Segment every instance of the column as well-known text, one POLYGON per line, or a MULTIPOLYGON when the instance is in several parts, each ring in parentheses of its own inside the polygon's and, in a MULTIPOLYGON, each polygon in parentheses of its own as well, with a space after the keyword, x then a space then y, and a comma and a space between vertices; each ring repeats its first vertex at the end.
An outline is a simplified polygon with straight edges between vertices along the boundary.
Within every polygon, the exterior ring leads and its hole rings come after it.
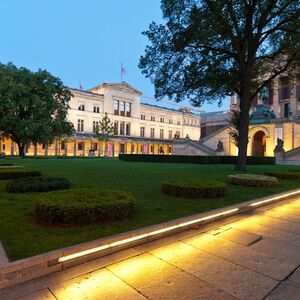
POLYGON ((68 154, 68 143, 69 142, 65 141, 65 145, 64 154, 66 157, 68 154))
POLYGON ((44 152, 45 156, 48 156, 48 144, 45 144, 45 150, 44 148, 45 152, 45 154, 44 152))
POLYGON ((76 152, 77 148, 76 150, 77 146, 77 140, 74 140, 74 156, 75 158, 77 153, 76 152))
POLYGON ((13 157, 14 153, 14 143, 11 139, 11 154, 13 157))
POLYGON ((58 141, 55 141, 55 156, 58 156, 58 141))
POLYGON ((82 155, 84 158, 85 154, 85 140, 82 140, 82 155))

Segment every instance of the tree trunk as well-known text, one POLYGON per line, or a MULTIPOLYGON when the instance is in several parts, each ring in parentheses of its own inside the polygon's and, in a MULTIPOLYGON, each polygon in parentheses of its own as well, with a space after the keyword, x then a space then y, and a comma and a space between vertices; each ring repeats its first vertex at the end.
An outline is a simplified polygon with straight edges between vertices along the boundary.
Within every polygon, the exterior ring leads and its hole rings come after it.
POLYGON ((34 155, 36 158, 37 155, 38 150, 37 152, 38 149, 37 148, 37 144, 34 144, 34 155))
POLYGON ((25 144, 21 143, 17 143, 19 151, 19 156, 23 158, 25 157, 25 144))
POLYGON ((250 90, 246 89, 245 93, 240 97, 240 115, 238 133, 238 154, 236 163, 235 168, 236 171, 246 171, 247 167, 247 148, 248 144, 249 122, 249 114, 251 102, 250 95, 250 90))

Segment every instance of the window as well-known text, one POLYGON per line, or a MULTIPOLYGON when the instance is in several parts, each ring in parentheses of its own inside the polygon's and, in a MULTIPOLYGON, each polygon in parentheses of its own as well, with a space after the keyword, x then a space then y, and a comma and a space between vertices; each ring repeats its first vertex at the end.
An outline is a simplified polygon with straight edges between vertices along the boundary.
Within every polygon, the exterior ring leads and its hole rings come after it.
POLYGON ((154 146, 152 144, 150 147, 150 152, 153 153, 154 151, 154 146))
POLYGON ((163 139, 164 137, 164 130, 162 129, 160 129, 160 139, 163 139))
POLYGON ((145 137, 145 127, 140 127, 140 137, 145 137))
POLYGON ((98 149, 98 143, 93 143, 93 150, 97 151, 98 149))
POLYGON ((77 127, 77 131, 79 132, 83 132, 84 130, 84 120, 80 119, 78 119, 77 127))
POLYGON ((126 135, 130 135, 130 131, 131 125, 130 127, 131 124, 130 123, 126 123, 126 135))
POLYGON ((181 124, 180 120, 177 120, 177 125, 181 125, 181 124))
POLYGON ((291 88, 287 86, 288 87, 280 87, 278 91, 279 100, 282 100, 289 99, 291 95, 291 88))
POLYGON ((94 106, 93 109, 94 113, 100 113, 100 107, 98 106, 94 106))
POLYGON ((172 152, 172 146, 169 146, 168 149, 168 153, 171 154, 172 152))
POLYGON ((172 130, 169 130, 169 139, 171 140, 173 138, 173 134, 172 130))
POLYGON ((120 135, 124 135, 125 133, 125 122, 121 121, 123 122, 120 122, 120 135))
POLYGON ((78 109, 79 110, 81 111, 85 111, 85 105, 83 104, 79 104, 78 109))
POLYGON ((65 142, 63 140, 60 145, 61 145, 61 150, 65 150, 65 142))
POLYGON ((125 102, 121 101, 120 104, 120 114, 121 116, 125 116, 125 102))
POLYGON ((115 121, 114 124, 114 134, 116 134, 117 136, 118 132, 118 121, 115 121))
POLYGON ((155 121, 155 116, 151 116, 151 121, 155 121))
POLYGON ((169 119, 169 124, 173 124, 173 119, 169 119))
POLYGON ((99 122, 97 121, 93 121, 93 132, 95 133, 99 131, 99 122))
MULTIPOLYGON (((42 144, 42 149, 45 150, 46 148, 46 144, 42 144)), ((4 149, 3 148, 3 150, 4 150, 4 149)))
POLYGON ((284 117, 287 118, 291 116, 291 104, 289 103, 285 103, 284 106, 284 117))
POLYGON ((180 138, 180 131, 176 131, 175 135, 176 135, 177 138, 180 138))
POLYGON ((160 119, 161 124, 162 123, 164 123, 164 118, 162 116, 160 119))
POLYGON ((119 101, 118 100, 114 100, 114 115, 119 115, 119 101))
POLYGON ((155 134, 155 130, 156 129, 152 128, 150 130, 150 138, 154 138, 155 134))
POLYGON ((141 120, 145 120, 145 115, 143 114, 141 114, 141 120))
POLYGON ((83 150, 83 142, 78 142, 78 150, 81 151, 83 150))
POLYGON ((126 103, 126 115, 127 117, 131 117, 131 103, 126 103))

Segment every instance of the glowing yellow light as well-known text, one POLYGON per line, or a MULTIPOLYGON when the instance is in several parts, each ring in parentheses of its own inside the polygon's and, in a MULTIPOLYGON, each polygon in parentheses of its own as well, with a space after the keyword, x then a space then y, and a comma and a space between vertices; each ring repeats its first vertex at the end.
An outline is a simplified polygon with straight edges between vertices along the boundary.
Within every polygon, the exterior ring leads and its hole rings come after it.
POLYGON ((264 200, 260 201, 250 204, 250 206, 255 206, 265 203, 277 200, 288 197, 294 195, 299 194, 300 192, 300 191, 297 191, 289 193, 279 196, 278 196, 264 200))
POLYGON ((59 258, 58 262, 61 263, 70 260, 98 252, 111 248, 121 245, 122 245, 135 241, 140 240, 147 237, 157 235, 161 233, 168 232, 178 228, 180 228, 197 223, 215 218, 235 212, 239 210, 239 208, 235 208, 230 210, 229 210, 218 213, 204 217, 177 224, 172 226, 167 227, 147 233, 139 235, 125 239, 114 242, 101 246, 86 250, 82 251, 59 258))

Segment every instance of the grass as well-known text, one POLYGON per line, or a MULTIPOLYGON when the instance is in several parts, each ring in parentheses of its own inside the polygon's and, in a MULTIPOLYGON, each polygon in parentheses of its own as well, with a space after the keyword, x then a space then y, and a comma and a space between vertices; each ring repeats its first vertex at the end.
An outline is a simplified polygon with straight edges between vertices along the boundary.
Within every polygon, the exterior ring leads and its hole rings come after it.
MULTIPOLYGON (((36 193, 20 194, 14 194, 4 193, 6 181, 0 181, 0 240, 3 244, 10 260, 14 260, 35 255, 59 248, 150 225, 240 202, 299 187, 299 180, 280 180, 279 185, 271 188, 254 188, 228 185, 227 193, 225 197, 209 199, 192 199, 176 198, 165 195, 161 192, 161 182, 168 180, 178 180, 188 178, 198 180, 202 178, 227 181, 229 174, 234 174, 232 165, 208 165, 186 164, 145 163, 120 161, 116 159, 47 159, 43 160, 33 159, 11 159, 12 163, 42 171, 42 175, 65 177, 71 181, 71 188, 86 187, 96 187, 116 189, 132 192, 136 199, 136 205, 135 212, 126 220, 105 224, 81 226, 44 226, 36 223, 32 217, 36 197, 36 193)), ((248 166, 248 173, 263 174, 267 171, 284 171, 297 169, 297 166, 263 165, 265 166, 248 166)))

